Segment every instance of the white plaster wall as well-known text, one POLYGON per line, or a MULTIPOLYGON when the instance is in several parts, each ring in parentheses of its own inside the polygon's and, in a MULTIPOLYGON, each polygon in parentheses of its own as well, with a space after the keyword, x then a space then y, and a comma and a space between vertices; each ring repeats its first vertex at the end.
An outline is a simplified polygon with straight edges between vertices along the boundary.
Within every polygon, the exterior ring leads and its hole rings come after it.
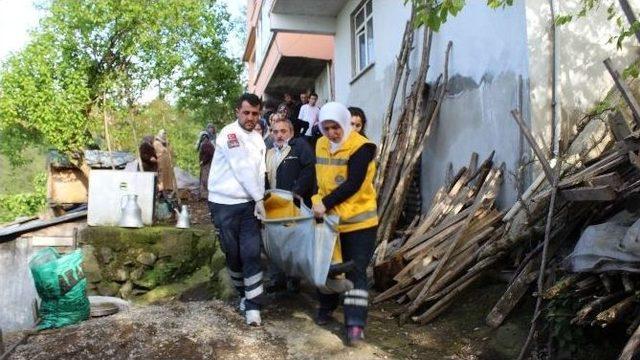
MULTIPOLYGON (((399 51, 406 21, 410 15, 410 8, 403 5, 403 1, 393 0, 373 0, 373 13, 375 64, 360 77, 351 83, 352 77, 351 14, 361 2, 360 0, 350 0, 343 8, 337 16, 337 25, 335 37, 335 100, 341 102, 348 106, 358 106, 364 110, 368 118, 367 131, 367 136, 375 142, 379 142, 381 135, 381 122, 388 103, 395 70, 395 58, 399 51)), ((412 63, 415 69, 416 60, 414 56, 412 63)), ((415 51, 420 51, 418 46, 415 51)))
MULTIPOLYGON (((609 56, 614 66, 621 71, 638 57, 638 45, 635 38, 627 38, 624 49, 618 50, 614 43, 608 43, 609 38, 619 32, 613 22, 607 19, 606 5, 593 10, 587 17, 576 19, 568 24, 557 27, 557 100, 558 129, 562 123, 566 126, 574 123, 581 118, 603 99, 614 84, 602 62, 609 56)), ((550 34, 550 11, 548 0, 527 0, 526 5, 526 19, 528 27, 528 49, 529 62, 531 114, 532 131, 548 145, 551 141, 551 78, 552 58, 550 34)), ((579 6, 579 0, 556 1, 556 14, 575 13, 579 6)), ((640 11, 640 0, 629 0, 630 5, 636 12, 640 11)), ((617 1, 614 1, 618 14, 623 15, 617 1)))
POLYGON ((315 82, 314 89, 318 96, 318 105, 321 106, 327 102, 331 101, 330 74, 330 66, 331 65, 327 64, 321 74, 316 78, 315 82))
MULTIPOLYGON (((481 161, 495 149, 494 161, 498 165, 504 162, 507 168, 498 205, 507 206, 516 199, 515 178, 508 173, 516 173, 519 158, 520 134, 510 114, 511 110, 519 107, 519 78, 526 84, 528 63, 527 58, 525 7, 523 1, 516 1, 514 5, 505 9, 491 10, 483 1, 469 1, 463 11, 443 25, 439 32, 434 35, 431 53, 431 69, 427 81, 432 81, 442 72, 447 42, 453 41, 449 67, 450 80, 449 91, 442 105, 440 115, 427 142, 422 161, 422 184, 424 201, 428 204, 434 193, 444 182, 449 162, 453 164, 455 170, 467 164, 472 153, 477 151, 481 161)), ((523 105, 523 112, 527 113, 526 101, 523 105)), ((524 94, 528 93, 525 85, 524 94)))

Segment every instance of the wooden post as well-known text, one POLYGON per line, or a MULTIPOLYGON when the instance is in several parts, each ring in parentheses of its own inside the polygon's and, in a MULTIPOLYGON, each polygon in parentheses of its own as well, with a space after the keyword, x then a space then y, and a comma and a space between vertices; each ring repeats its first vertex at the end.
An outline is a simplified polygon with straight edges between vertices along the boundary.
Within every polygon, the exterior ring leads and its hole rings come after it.
POLYGON ((520 128, 522 134, 523 134, 539 160, 546 177, 550 184, 553 184, 554 175, 552 169, 543 152, 537 144, 530 131, 524 123, 520 113, 516 110, 512 110, 511 113, 514 119, 520 128))
POLYGON ((107 147, 109 152, 109 156, 111 163, 112 170, 115 170, 115 165, 113 157, 111 144, 110 139, 109 128, 106 110, 106 98, 104 94, 103 95, 103 118, 105 130, 105 138, 107 143, 107 147))
POLYGON ((3 339, 2 329, 0 327, 0 354, 4 354, 5 350, 5 347, 3 339))
MULTIPOLYGON (((619 0, 620 5, 628 21, 631 26, 637 21, 638 21, 630 5, 627 0, 619 0)), ((640 42, 640 31, 635 31, 635 35, 638 41, 640 42)))
POLYGON ((609 57, 603 62, 613 79, 617 87, 621 93, 623 97, 629 106, 633 114, 636 123, 640 128, 640 106, 626 83, 622 78, 617 70, 613 66, 609 57))

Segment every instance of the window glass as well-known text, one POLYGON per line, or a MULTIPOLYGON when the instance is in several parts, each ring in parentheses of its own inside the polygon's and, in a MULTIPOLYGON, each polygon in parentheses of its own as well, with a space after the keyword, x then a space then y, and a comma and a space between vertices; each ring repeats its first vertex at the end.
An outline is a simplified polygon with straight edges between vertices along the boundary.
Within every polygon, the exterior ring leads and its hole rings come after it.
POLYGON ((372 15, 372 2, 370 1, 369 0, 366 4, 366 14, 368 17, 371 13, 372 15))
POLYGON ((358 69, 359 71, 365 68, 367 64, 366 51, 366 43, 364 31, 358 35, 358 48, 359 58, 358 69))
POLYGON ((368 63, 374 62, 373 61, 374 55, 374 51, 373 30, 373 26, 372 19, 370 18, 367 23, 367 41, 368 53, 367 51, 368 63))
POLYGON ((364 13, 364 9, 361 9, 357 14, 355 18, 355 23, 356 31, 364 22, 365 17, 364 13))

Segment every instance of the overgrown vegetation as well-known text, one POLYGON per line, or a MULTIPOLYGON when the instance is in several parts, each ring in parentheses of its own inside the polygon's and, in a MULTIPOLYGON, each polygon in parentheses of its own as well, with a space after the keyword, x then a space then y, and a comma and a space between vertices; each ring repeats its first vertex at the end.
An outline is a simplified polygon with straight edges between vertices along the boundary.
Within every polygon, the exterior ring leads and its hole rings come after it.
MULTIPOLYGON (((9 57, 0 68, 0 153, 7 155, 14 165, 23 161, 21 150, 31 145, 46 143, 78 160, 84 148, 103 132, 101 125, 106 112, 109 124, 116 128, 130 123, 141 110, 137 104, 152 89, 156 89, 159 99, 171 99, 185 116, 172 125, 165 119, 166 128, 184 126, 190 130, 211 122, 222 123, 230 113, 233 100, 241 90, 240 77, 241 63, 227 54, 224 45, 230 32, 237 30, 224 7, 211 0, 168 0, 159 2, 148 0, 46 0, 41 5, 47 14, 31 34, 31 40, 23 50, 9 57)), ((158 120, 153 130, 161 128, 158 120)))
MULTIPOLYGON (((203 128, 199 121, 195 121, 191 114, 187 111, 181 110, 163 100, 157 99, 146 105, 137 107, 130 115, 125 113, 116 118, 110 126, 111 144, 113 148, 136 153, 140 138, 146 135, 154 135, 162 128, 166 129, 169 141, 174 152, 175 157, 174 162, 176 166, 188 171, 197 177, 199 169, 199 161, 195 146, 198 132, 203 128), (137 136, 134 138, 134 128, 137 136)), ((106 148, 106 142, 103 135, 103 123, 94 122, 95 128, 92 132, 99 134, 98 142, 101 148, 106 148)), ((217 118, 218 123, 232 118, 217 118)))
POLYGON ((35 190, 31 192, 4 195, 0 195, 0 223, 3 223, 13 221, 15 218, 23 216, 31 216, 36 214, 42 210, 46 203, 46 173, 41 173, 34 177, 33 185, 35 190))

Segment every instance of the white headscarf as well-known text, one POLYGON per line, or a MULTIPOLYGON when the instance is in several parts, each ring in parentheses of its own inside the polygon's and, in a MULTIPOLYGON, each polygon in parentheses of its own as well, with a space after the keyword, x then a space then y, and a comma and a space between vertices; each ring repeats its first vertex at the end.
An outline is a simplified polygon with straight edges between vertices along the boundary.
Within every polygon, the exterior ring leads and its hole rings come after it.
POLYGON ((328 102, 320 108, 318 126, 323 135, 326 136, 322 124, 325 121, 331 120, 336 122, 343 129, 343 135, 339 142, 335 143, 330 140, 330 148, 331 152, 337 151, 343 144, 349 136, 352 130, 351 123, 351 115, 347 108, 343 104, 336 102, 328 102))

